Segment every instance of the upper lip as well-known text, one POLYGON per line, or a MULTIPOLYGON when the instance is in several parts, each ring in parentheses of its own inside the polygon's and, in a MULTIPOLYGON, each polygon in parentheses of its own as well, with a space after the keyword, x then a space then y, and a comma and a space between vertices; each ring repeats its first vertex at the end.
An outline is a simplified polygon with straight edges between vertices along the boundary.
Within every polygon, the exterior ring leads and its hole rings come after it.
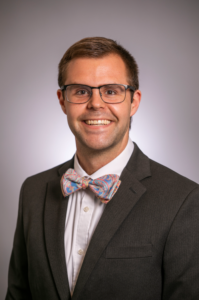
POLYGON ((98 116, 94 117, 96 116, 87 117, 86 115, 85 119, 83 116, 82 120, 111 120, 110 117, 106 116, 108 117, 105 116, 104 117, 102 116, 98 116))

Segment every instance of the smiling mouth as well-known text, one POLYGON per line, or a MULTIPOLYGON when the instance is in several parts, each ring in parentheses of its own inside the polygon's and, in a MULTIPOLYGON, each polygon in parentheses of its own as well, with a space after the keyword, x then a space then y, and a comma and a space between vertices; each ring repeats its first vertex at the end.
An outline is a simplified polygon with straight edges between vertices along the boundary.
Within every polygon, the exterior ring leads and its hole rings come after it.
POLYGON ((85 120, 85 123, 89 125, 98 125, 96 126, 101 125, 107 125, 111 123, 111 121, 109 120, 85 120))

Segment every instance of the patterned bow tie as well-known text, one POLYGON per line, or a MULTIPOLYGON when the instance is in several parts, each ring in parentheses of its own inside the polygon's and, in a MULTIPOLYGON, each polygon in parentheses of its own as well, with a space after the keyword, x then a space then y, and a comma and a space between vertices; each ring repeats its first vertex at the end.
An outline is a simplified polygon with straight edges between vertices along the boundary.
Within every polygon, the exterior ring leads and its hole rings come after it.
POLYGON ((62 176, 61 181, 61 186, 62 192, 64 196, 65 197, 81 189, 85 189, 88 188, 92 190, 100 200, 104 203, 108 203, 114 195, 118 189, 121 183, 120 179, 119 181, 119 176, 117 175, 112 174, 103 176, 94 180, 91 179, 86 177, 81 177, 77 174, 75 170, 71 169, 68 169, 66 173, 62 176))

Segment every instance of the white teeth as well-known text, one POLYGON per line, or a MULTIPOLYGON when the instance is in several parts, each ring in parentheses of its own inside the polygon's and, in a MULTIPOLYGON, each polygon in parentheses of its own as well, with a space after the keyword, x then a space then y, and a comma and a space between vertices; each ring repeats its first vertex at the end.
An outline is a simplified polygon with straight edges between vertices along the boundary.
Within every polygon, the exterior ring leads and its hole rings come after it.
POLYGON ((107 120, 86 120, 86 122, 85 120, 86 124, 91 125, 107 125, 111 123, 111 121, 107 120))

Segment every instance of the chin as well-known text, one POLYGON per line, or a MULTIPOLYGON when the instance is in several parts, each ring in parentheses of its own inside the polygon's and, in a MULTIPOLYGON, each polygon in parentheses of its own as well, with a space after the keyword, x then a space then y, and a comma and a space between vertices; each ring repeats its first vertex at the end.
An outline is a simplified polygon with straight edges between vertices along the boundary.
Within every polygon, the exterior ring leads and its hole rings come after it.
POLYGON ((81 144, 83 147, 88 149, 88 151, 98 151, 96 152, 100 151, 103 152, 115 147, 117 143, 114 141, 110 141, 110 139, 103 140, 103 141, 99 139, 100 140, 96 139, 92 141, 91 140, 87 141, 81 141, 81 144))
POLYGON ((97 144, 95 143, 91 144, 90 142, 89 144, 85 144, 86 147, 92 151, 92 150, 95 151, 105 151, 111 148, 112 145, 103 144, 97 143, 97 144))

